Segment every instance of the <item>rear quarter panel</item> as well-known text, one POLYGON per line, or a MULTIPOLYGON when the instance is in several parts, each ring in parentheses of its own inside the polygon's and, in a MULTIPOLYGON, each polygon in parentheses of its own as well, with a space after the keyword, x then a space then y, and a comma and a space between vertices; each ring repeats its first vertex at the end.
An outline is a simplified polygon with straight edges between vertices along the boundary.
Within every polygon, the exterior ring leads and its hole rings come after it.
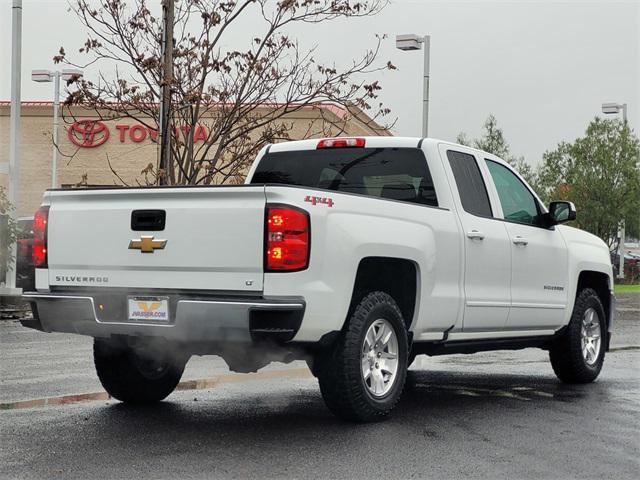
POLYGON ((311 252, 308 270, 292 273, 265 273, 264 295, 303 295, 307 303, 304 320, 295 341, 317 341, 326 333, 342 328, 348 312, 359 262, 366 257, 389 257, 407 259, 416 265, 418 276, 418 292, 412 328, 417 338, 424 330, 443 331, 454 322, 457 315, 460 296, 459 266, 460 258, 458 244, 460 240, 457 222, 453 212, 449 210, 338 192, 297 187, 266 186, 267 203, 283 203, 296 206, 309 212, 311 223, 311 252), (308 195, 331 198, 333 203, 330 208, 325 202, 314 205, 304 200, 308 195))

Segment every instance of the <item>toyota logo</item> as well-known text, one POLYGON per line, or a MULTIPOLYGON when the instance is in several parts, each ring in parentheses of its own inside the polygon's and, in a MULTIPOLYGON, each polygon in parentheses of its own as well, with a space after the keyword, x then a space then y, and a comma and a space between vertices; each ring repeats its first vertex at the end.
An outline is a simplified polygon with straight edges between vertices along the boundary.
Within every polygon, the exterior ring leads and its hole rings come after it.
POLYGON ((108 140, 110 133, 106 124, 100 121, 94 120, 81 120, 72 124, 68 129, 68 137, 70 141, 78 147, 87 148, 92 148, 97 147, 103 144, 108 140))

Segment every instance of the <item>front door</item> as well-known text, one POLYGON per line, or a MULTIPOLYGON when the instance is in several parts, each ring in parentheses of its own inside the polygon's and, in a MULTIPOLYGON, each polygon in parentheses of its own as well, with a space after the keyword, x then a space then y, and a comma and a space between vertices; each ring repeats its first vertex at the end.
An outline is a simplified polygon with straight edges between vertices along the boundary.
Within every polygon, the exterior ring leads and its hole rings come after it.
POLYGON ((496 189, 502 211, 502 216, 510 241, 512 269, 511 284, 511 308, 506 328, 518 330, 556 328, 562 325, 567 304, 568 254, 564 240, 556 228, 545 228, 542 220, 543 211, 537 198, 510 168, 498 161, 487 159, 486 163, 496 189))

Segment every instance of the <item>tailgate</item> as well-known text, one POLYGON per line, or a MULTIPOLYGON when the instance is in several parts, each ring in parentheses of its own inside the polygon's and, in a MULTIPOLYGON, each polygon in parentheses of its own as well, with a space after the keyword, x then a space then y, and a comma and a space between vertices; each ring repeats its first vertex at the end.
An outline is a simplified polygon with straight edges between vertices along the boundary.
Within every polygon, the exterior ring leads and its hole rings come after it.
POLYGON ((48 233, 48 279, 51 286, 115 287, 135 289, 174 289, 232 291, 261 291, 263 282, 263 251, 265 195, 263 186, 228 186, 230 187, 117 189, 50 191, 44 198, 50 202, 48 233), (132 213, 139 210, 150 211, 152 216, 165 211, 165 225, 163 229, 141 230, 139 222, 132 226, 132 213))

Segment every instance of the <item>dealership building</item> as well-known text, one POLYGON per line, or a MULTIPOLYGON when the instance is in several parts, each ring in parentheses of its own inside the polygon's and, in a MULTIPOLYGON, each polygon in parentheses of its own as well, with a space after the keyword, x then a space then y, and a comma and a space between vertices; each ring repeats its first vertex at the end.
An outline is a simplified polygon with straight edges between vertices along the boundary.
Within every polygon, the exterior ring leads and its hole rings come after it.
MULTIPOLYGON (((57 175, 59 186, 72 188, 80 185, 103 186, 143 183, 141 171, 150 164, 157 165, 158 153, 155 131, 132 119, 125 119, 96 121, 95 112, 74 106, 70 113, 66 107, 64 118, 60 120, 57 175)), ((52 150, 53 104, 49 102, 23 102, 21 109, 20 176, 17 209, 19 216, 31 216, 40 204, 43 192, 51 187, 52 169, 52 150)), ((317 106, 299 109, 287 115, 286 120, 291 126, 290 139, 306 138, 310 132, 328 131, 350 136, 390 135, 389 131, 376 124, 359 109, 352 107, 347 110, 327 103, 317 106)), ((9 161, 10 102, 3 100, 0 104, 0 164, 9 161)), ((194 143, 206 141, 206 125, 198 125, 193 130, 194 143)), ((0 174, 0 185, 7 187, 9 177, 5 174, 0 174)), ((261 107, 265 116, 277 106, 261 107)))

